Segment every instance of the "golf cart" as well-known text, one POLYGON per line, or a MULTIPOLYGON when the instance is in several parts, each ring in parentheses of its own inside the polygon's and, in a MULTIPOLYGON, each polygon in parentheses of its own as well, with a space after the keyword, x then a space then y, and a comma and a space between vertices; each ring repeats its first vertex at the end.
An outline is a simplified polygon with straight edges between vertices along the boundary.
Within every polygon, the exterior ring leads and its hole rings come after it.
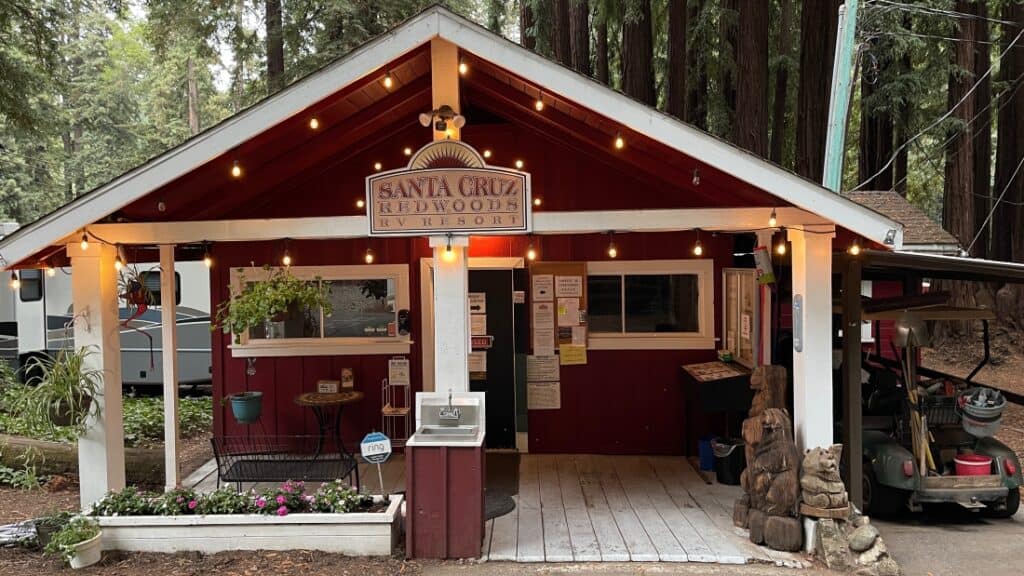
POLYGON ((955 308, 945 305, 928 305, 917 307, 864 312, 864 321, 895 321, 894 350, 897 360, 869 356, 863 365, 870 378, 865 387, 863 449, 863 496, 865 512, 876 515, 898 512, 908 506, 915 511, 933 503, 955 503, 993 517, 1010 517, 1019 509, 1022 480, 1019 458, 1011 449, 991 436, 998 428, 1006 399, 997 391, 982 387, 972 380, 989 359, 989 322, 995 315, 988 309, 955 308), (964 379, 918 367, 919 347, 930 345, 930 322, 957 321, 982 321, 985 355, 980 364, 964 379))

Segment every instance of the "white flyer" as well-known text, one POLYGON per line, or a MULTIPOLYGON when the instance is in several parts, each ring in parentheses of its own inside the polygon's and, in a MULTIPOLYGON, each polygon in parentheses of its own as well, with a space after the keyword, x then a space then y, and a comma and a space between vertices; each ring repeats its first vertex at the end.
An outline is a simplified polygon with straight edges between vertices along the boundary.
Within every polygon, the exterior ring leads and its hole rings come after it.
POLYGON ((559 298, 573 297, 578 298, 582 298, 583 294, 583 277, 576 275, 570 276, 555 276, 555 296, 559 298))
POLYGON ((558 298, 557 302, 558 308, 558 326, 563 327, 569 327, 578 326, 580 322, 579 298, 558 298))
POLYGON ((389 359, 389 377, 388 382, 392 385, 401 385, 408 386, 410 383, 410 363, 408 358, 402 357, 398 357, 389 359))
POLYGON ((486 293, 480 292, 470 292, 468 295, 470 314, 482 314, 486 313, 486 293))
POLYGON ((470 320, 471 336, 480 336, 487 335, 487 314, 470 314, 470 320))
POLYGON ((528 399, 527 397, 528 410, 543 410, 560 409, 560 382, 529 382, 527 386, 528 399))
POLYGON ((533 303, 533 320, 532 324, 533 328, 533 351, 535 355, 548 356, 554 355, 555 351, 555 307, 554 303, 549 302, 533 303))
POLYGON ((560 376, 559 360, 557 355, 544 356, 532 355, 527 355, 527 382, 549 382, 559 380, 560 376))
POLYGON ((468 369, 470 373, 486 373, 487 369, 487 355, 486 351, 470 352, 468 358, 468 369))
POLYGON ((587 330, 586 326, 573 326, 571 336, 571 344, 576 345, 581 345, 585 346, 587 343, 587 330))
POLYGON ((532 276, 532 300, 535 302, 549 302, 553 301, 554 295, 554 276, 550 274, 541 274, 532 276))

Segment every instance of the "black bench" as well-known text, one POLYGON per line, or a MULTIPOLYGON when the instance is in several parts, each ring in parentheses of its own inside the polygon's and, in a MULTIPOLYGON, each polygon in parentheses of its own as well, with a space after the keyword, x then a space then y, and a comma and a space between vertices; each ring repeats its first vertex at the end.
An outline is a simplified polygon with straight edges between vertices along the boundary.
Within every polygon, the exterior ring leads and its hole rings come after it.
POLYGON ((302 436, 263 435, 259 436, 227 436, 210 438, 217 466, 217 488, 222 482, 235 484, 240 492, 243 482, 283 482, 288 480, 325 482, 347 478, 350 485, 358 486, 358 465, 354 457, 335 447, 332 452, 329 446, 325 447, 323 437, 314 435, 302 436))

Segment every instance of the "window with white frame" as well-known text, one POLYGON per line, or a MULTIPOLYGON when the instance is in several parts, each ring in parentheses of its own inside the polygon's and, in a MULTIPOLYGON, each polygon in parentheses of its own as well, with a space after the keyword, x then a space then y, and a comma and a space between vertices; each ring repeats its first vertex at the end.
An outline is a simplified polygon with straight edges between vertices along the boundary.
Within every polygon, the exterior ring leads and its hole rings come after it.
MULTIPOLYGON (((237 357, 369 354, 408 354, 411 342, 408 336, 398 333, 398 311, 409 308, 409 286, 408 265, 354 265, 350 266, 292 266, 289 273, 300 279, 318 281, 330 287, 329 296, 334 311, 327 316, 322 309, 291 310, 280 318, 271 319, 263 326, 254 327, 232 346, 232 355, 237 357)), ((271 271, 260 268, 231 268, 231 284, 237 291, 243 281, 250 284, 266 278, 271 271)))
POLYGON ((604 261, 588 263, 588 282, 587 287, 589 348, 596 349, 714 349, 714 308, 713 261, 708 259, 695 260, 604 261))

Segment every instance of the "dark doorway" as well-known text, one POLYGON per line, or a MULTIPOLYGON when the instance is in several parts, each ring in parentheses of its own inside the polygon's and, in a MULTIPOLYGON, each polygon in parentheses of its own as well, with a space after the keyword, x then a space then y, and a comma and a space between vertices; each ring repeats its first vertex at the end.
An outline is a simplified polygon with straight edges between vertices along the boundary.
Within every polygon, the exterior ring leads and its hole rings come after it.
MULTIPOLYGON (((482 294, 486 328, 489 344, 483 344, 474 337, 474 353, 486 354, 486 371, 470 371, 470 390, 486 392, 486 448, 515 449, 515 352, 513 310, 513 276, 511 270, 469 270, 469 293, 482 294)), ((471 315, 479 314, 479 299, 471 297, 471 315)))

